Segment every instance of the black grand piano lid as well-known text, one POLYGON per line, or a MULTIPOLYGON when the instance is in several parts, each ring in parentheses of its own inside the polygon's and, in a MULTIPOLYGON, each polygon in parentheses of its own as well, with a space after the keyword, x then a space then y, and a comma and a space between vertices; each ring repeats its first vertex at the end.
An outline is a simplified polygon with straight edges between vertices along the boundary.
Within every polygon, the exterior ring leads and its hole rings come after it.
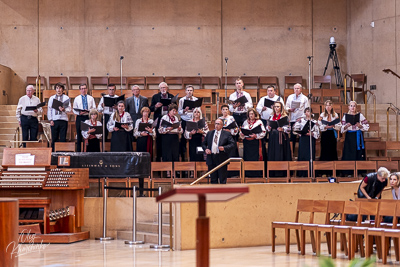
POLYGON ((104 177, 111 178, 122 178, 126 177, 139 178, 146 178, 150 176, 151 166, 151 162, 150 153, 144 152, 66 152, 52 152, 51 165, 57 165, 58 161, 58 156, 70 156, 70 164, 69 168, 89 168, 89 178, 100 178, 104 177))

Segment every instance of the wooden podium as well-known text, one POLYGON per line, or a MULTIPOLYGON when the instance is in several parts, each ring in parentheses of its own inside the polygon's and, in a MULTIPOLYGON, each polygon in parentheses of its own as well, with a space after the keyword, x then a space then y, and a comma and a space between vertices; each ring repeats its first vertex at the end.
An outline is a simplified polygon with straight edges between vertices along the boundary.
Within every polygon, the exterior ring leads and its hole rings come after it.
POLYGON ((219 202, 228 201, 249 192, 248 186, 236 186, 216 185, 214 186, 184 186, 173 189, 155 198, 157 202, 173 202, 177 203, 186 202, 198 202, 199 214, 196 223, 196 267, 209 267, 209 219, 206 215, 206 202, 219 202))

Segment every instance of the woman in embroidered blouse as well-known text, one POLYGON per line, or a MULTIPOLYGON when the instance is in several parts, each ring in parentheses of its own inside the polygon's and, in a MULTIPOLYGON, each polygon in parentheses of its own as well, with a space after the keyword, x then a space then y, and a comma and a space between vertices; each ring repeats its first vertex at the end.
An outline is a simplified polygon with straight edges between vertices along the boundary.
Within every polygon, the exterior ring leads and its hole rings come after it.
MULTIPOLYGON (((87 152, 100 152, 100 139, 102 138, 102 134, 97 134, 95 135, 91 133, 96 132, 94 128, 91 128, 87 131, 81 131, 82 135, 84 139, 88 140, 86 151, 87 152)), ((95 109, 91 109, 89 113, 89 115, 90 119, 83 122, 91 126, 102 126, 101 122, 97 120, 98 118, 98 111, 95 109)))
POLYGON ((258 161, 263 158, 261 152, 260 154, 260 149, 262 144, 261 139, 265 137, 266 131, 262 121, 258 118, 258 114, 254 108, 250 108, 247 112, 247 119, 243 122, 242 129, 251 130, 259 126, 260 126, 262 131, 261 133, 253 134, 246 136, 240 131, 240 138, 243 139, 243 159, 246 161, 258 161))
POLYGON ((128 152, 133 150, 132 145, 132 140, 131 135, 132 137, 133 123, 130 114, 127 112, 125 112, 125 104, 122 100, 117 103, 117 110, 114 111, 110 117, 109 122, 108 120, 107 127, 108 131, 112 133, 111 142, 111 152, 128 152), (116 122, 123 123, 121 126, 123 128, 121 129, 115 126, 116 122))
MULTIPOLYGON (((283 126, 276 129, 271 129, 271 127, 267 125, 267 129, 270 133, 269 135, 268 150, 268 161, 292 161, 292 156, 290 146, 290 142, 289 138, 288 133, 290 133, 290 124, 283 126)), ((273 114, 271 115, 269 120, 276 121, 288 116, 284 108, 282 103, 278 101, 274 103, 273 108, 273 114)), ((273 177, 284 176, 284 172, 278 171, 273 172, 271 171, 269 175, 273 177)))
POLYGON ((170 104, 168 107, 168 113, 161 118, 160 127, 158 130, 162 137, 162 162, 171 162, 179 161, 179 134, 183 133, 182 127, 180 126, 177 128, 173 129, 173 127, 162 127, 161 125, 163 120, 173 124, 179 122, 179 119, 175 116, 177 112, 178 108, 176 104, 170 104))
MULTIPOLYGON (((203 139, 206 135, 209 130, 207 123, 205 123, 205 125, 202 129, 194 130, 193 130, 189 132, 185 129, 184 136, 186 139, 189 139, 189 155, 190 161, 204 161, 204 155, 202 154, 197 154, 196 151, 197 147, 201 146, 203 139)), ((192 120, 193 122, 197 122, 202 119, 202 114, 201 109, 198 107, 193 110, 193 116, 192 120)))
POLYGON ((139 127, 140 123, 146 123, 153 124, 153 120, 149 118, 150 114, 150 109, 147 107, 143 107, 140 112, 142 116, 142 118, 136 120, 134 130, 134 135, 137 139, 137 147, 136 151, 139 152, 149 152, 151 156, 150 159, 152 159, 153 143, 156 133, 154 128, 150 127, 146 127, 146 131, 139 131, 139 127))
MULTIPOLYGON (((299 141, 298 157, 298 161, 310 161, 310 133, 312 137, 312 152, 313 160, 315 160, 315 143, 319 136, 319 128, 316 120, 311 120, 311 111, 308 107, 304 109, 305 118, 303 117, 299 120, 293 125, 293 133, 300 136, 299 141), (308 133, 304 135, 297 132, 302 130, 303 126, 310 120, 314 125, 308 133)), ((307 171, 298 171, 298 177, 307 177, 307 171)))
POLYGON ((341 128, 341 121, 334 125, 328 126, 325 122, 332 122, 339 118, 338 114, 333 110, 333 104, 331 100, 327 100, 324 104, 325 104, 325 111, 321 113, 319 119, 318 123, 321 134, 321 150, 320 161, 333 161, 338 160, 337 151, 337 133, 341 128))
POLYGON ((354 125, 349 124, 351 123, 346 123, 346 114, 357 115, 356 109, 358 104, 354 101, 350 101, 349 105, 349 109, 348 113, 343 115, 342 121, 341 132, 346 133, 345 138, 343 152, 342 160, 352 161, 353 160, 365 160, 365 153, 363 135, 363 131, 368 131, 369 127, 368 122, 364 116, 360 112, 360 120, 354 125))

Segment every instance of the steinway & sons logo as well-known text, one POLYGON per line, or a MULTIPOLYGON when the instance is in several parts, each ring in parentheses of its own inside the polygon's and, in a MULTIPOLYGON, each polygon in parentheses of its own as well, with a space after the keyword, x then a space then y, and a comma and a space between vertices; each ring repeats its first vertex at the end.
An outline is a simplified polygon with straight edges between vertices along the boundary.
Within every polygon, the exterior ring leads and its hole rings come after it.
POLYGON ((99 163, 97 164, 82 164, 81 167, 84 168, 119 168, 122 166, 119 164, 104 164, 103 160, 99 160, 99 163))

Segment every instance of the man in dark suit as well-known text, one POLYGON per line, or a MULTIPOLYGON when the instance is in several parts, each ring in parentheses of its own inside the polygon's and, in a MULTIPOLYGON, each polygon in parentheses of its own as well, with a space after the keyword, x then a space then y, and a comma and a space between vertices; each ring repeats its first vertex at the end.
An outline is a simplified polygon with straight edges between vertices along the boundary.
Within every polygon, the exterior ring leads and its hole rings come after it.
POLYGON ((156 161, 161 161, 162 147, 161 135, 159 133, 158 135, 158 130, 161 120, 162 116, 166 115, 168 112, 168 106, 162 106, 164 105, 160 102, 162 98, 163 99, 172 99, 173 95, 169 93, 168 92, 168 87, 167 83, 163 82, 162 81, 159 85, 160 92, 154 95, 153 95, 150 108, 151 112, 154 112, 154 122, 158 117, 158 122, 155 130, 156 130, 157 133, 156 138, 156 149, 157 153, 156 157, 156 161))
MULTIPOLYGON (((206 136, 202 144, 203 149, 207 155, 206 163, 208 166, 208 170, 210 170, 217 166, 229 158, 229 154, 235 146, 235 142, 232 137, 230 133, 222 130, 223 126, 223 122, 220 118, 215 121, 215 130, 209 131, 206 136)), ((226 184, 227 176, 227 164, 211 174, 211 184, 218 184, 218 178, 220 184, 226 184)))
POLYGON ((134 126, 136 121, 136 120, 142 117, 141 112, 140 112, 143 107, 149 107, 148 103, 148 99, 145 97, 140 95, 140 87, 137 85, 133 85, 132 88, 132 94, 134 95, 126 99, 126 104, 125 111, 129 113, 131 116, 134 126))

